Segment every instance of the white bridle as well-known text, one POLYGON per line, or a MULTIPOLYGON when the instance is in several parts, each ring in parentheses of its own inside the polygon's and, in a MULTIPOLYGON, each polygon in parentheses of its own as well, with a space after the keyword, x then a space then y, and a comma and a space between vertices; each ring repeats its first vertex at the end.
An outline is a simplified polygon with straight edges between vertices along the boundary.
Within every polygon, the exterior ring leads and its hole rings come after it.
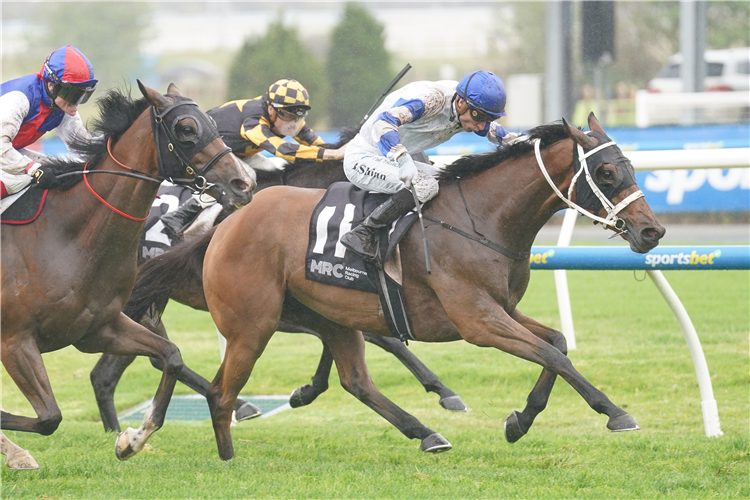
POLYGON ((602 144, 585 153, 581 145, 577 144, 579 160, 582 166, 574 176, 570 185, 567 199, 559 190, 550 177, 543 163, 540 150, 540 139, 536 138, 534 142, 536 159, 541 171, 549 184, 560 199, 564 201, 570 208, 587 217, 601 223, 606 228, 611 228, 621 234, 627 231, 624 221, 616 215, 635 200, 644 196, 641 190, 635 191, 621 201, 616 205, 609 201, 596 184, 591 176, 586 159, 590 156, 609 146, 617 145, 614 141, 602 144), (578 178, 582 172, 585 172, 585 177, 590 187, 608 214, 606 218, 602 218, 582 208, 570 200, 578 178))

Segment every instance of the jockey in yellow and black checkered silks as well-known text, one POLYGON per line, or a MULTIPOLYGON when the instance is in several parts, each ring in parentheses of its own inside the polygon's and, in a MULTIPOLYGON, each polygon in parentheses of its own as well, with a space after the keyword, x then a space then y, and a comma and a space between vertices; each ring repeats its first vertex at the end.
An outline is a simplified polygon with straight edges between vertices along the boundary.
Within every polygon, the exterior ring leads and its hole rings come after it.
POLYGON ((269 88, 267 95, 267 102, 274 110, 278 118, 285 122, 292 122, 291 125, 286 125, 274 123, 275 127, 280 131, 284 128, 289 128, 288 133, 283 134, 289 136, 294 136, 293 130, 297 127, 293 125, 293 123, 303 121, 311 107, 308 92, 299 82, 293 79, 282 79, 273 83, 269 88))

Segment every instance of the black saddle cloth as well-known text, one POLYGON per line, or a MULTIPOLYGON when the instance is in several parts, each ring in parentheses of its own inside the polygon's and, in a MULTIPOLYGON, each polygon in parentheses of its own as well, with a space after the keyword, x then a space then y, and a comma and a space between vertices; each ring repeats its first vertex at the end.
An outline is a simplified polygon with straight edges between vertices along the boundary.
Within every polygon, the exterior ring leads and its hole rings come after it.
POLYGON ((5 224, 15 224, 19 225, 31 223, 41 214, 48 191, 32 186, 6 210, 2 213, 1 222, 5 224))

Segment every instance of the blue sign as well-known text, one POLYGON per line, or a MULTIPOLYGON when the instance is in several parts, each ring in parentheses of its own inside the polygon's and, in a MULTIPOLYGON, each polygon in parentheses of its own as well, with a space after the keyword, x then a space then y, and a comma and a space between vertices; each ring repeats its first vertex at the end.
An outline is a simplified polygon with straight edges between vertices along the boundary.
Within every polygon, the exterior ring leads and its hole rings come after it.
POLYGON ((604 247, 600 246, 582 247, 558 247, 536 246, 531 248, 530 263, 532 269, 554 270, 559 269, 592 270, 743 270, 750 269, 750 246, 742 245, 730 246, 659 246, 645 254, 634 253, 629 247, 604 247))
POLYGON ((636 171, 637 183, 644 193, 645 199, 655 213, 676 212, 744 211, 750 211, 750 168, 735 168, 731 169, 660 170, 652 171, 636 171))

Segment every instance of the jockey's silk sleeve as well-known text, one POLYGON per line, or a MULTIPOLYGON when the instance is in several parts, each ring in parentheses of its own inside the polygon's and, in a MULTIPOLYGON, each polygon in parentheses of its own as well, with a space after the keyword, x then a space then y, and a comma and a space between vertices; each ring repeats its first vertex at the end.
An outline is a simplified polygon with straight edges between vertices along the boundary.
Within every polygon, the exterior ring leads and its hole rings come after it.
POLYGON ((22 92, 10 92, 0 97, 0 109, 2 109, 2 122, 0 125, 0 169, 5 172, 15 175, 20 175, 25 173, 26 169, 33 160, 25 156, 15 149, 12 143, 18 132, 23 122, 23 120, 29 111, 29 100, 22 92))
POLYGON ((321 161, 325 150, 317 146, 325 142, 305 124, 299 133, 294 139, 298 144, 288 142, 274 133, 271 129, 271 123, 267 111, 267 104, 259 97, 254 99, 246 100, 232 101, 211 110, 207 113, 216 121, 220 136, 238 157, 250 157, 263 150, 291 162, 300 160, 315 161, 321 161))

